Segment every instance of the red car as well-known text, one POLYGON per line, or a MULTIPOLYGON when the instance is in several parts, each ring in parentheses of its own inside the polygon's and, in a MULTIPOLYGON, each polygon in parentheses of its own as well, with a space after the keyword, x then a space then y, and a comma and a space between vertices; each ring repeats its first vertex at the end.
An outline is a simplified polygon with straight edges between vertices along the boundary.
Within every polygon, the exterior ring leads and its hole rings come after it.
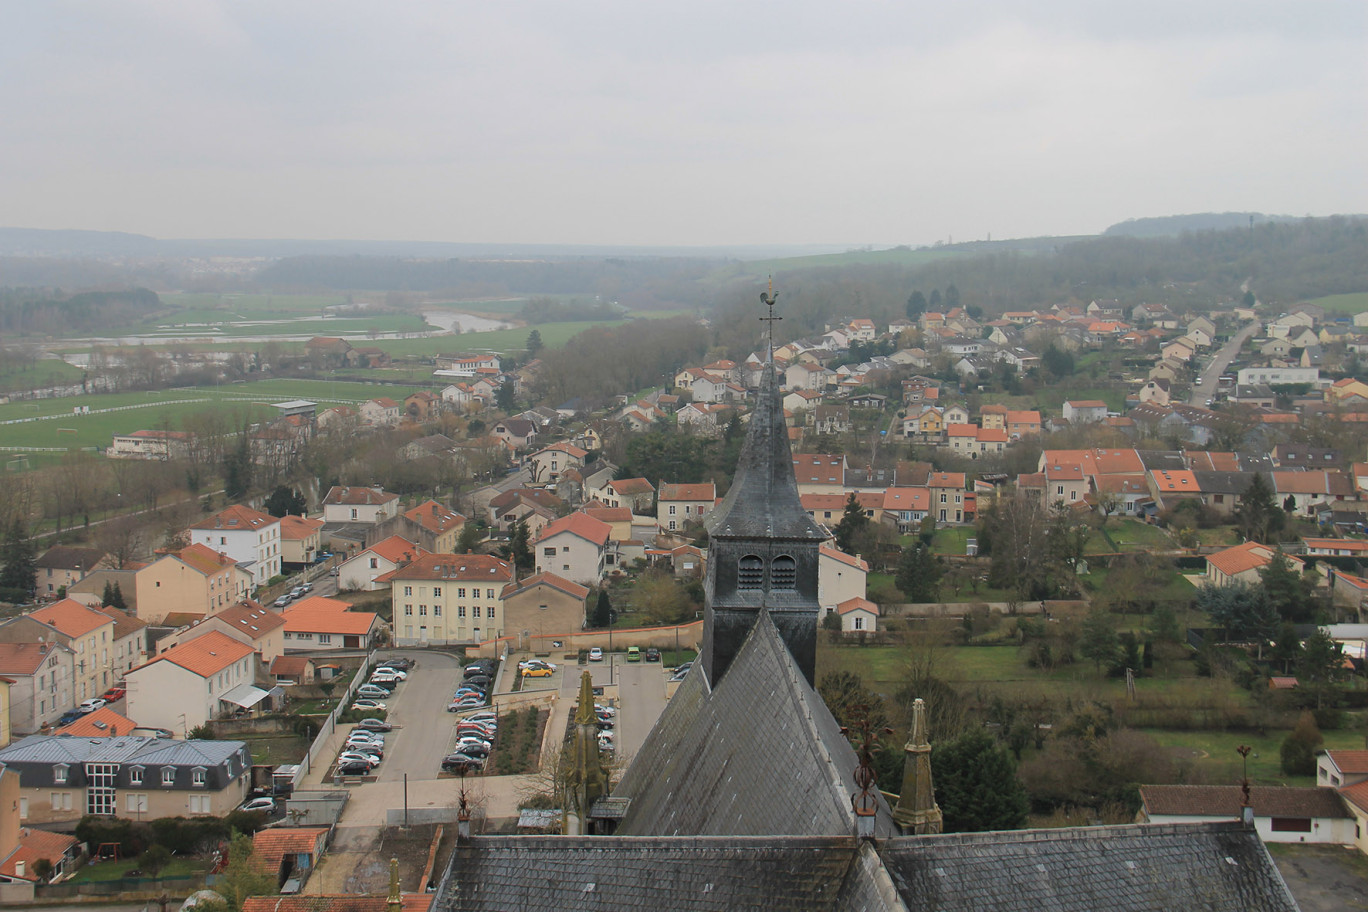
POLYGON ((112 687, 102 695, 102 699, 111 702, 124 698, 126 694, 126 688, 119 686, 112 687))

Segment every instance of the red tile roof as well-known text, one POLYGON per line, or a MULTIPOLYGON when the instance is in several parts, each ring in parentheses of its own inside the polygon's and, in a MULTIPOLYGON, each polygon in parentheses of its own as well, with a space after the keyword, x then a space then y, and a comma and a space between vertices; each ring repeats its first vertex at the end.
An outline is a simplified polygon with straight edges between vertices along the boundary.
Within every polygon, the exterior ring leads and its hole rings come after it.
POLYGON ((227 668, 236 662, 254 653, 253 648, 234 639, 219 631, 212 631, 203 635, 176 645, 135 669, 134 672, 159 662, 169 662, 184 668, 201 677, 207 678, 227 668))
POLYGON ((466 518, 461 514, 433 500, 429 500, 403 513, 405 517, 421 526, 428 531, 438 535, 465 524, 466 518))
POLYGON ((221 572, 224 568, 236 565, 236 561, 225 554, 200 543, 196 543, 170 554, 192 568, 208 576, 221 572))
POLYGON ((513 581, 513 570, 508 562, 483 554, 456 554, 445 553, 422 555, 406 565, 376 577, 376 582, 392 582, 398 580, 448 580, 452 581, 505 583, 513 581))
POLYGON ((199 530, 216 530, 243 531, 264 528, 272 524, 278 523, 278 519, 265 513, 240 505, 232 505, 190 527, 199 530))
POLYGON ((1329 758, 1342 773, 1353 775, 1368 775, 1368 750, 1328 750, 1326 752, 1329 758))
POLYGON ((661 484, 659 496, 659 501, 716 501, 716 486, 712 483, 700 483, 698 484, 661 484))
MULTIPOLYGON (((1243 800, 1241 787, 1236 785, 1142 785, 1139 792, 1148 815, 1170 815, 1239 818, 1243 800)), ((1344 818, 1349 816, 1336 790, 1325 787, 1295 787, 1253 786, 1250 790, 1250 803, 1256 815, 1262 817, 1344 818)))
POLYGON ((582 586, 552 573, 543 572, 511 585, 504 590, 502 597, 506 598, 539 585, 545 585, 581 599, 586 598, 590 591, 587 587, 582 586))
POLYGON ((291 515, 287 515, 280 518, 281 526, 280 536, 284 540, 305 540, 324 525, 323 520, 291 515))
POLYGON ((0 674, 9 675, 33 675, 48 657, 50 650, 57 648, 65 648, 53 643, 0 643, 0 674))
MULTIPOLYGON (((1228 576, 1232 576, 1268 565, 1271 561, 1275 549, 1256 542, 1245 543, 1207 556, 1207 563, 1228 576)), ((1287 556, 1294 568, 1299 569, 1302 563, 1298 558, 1287 556)))
POLYGON ((365 505, 376 506, 390 503, 398 499, 398 495, 364 486, 332 486, 323 500, 323 505, 343 505, 354 506, 365 505))
POLYGON ((878 604, 862 597, 854 597, 836 605, 839 614, 844 615, 857 610, 863 610, 877 616, 881 613, 878 604))
POLYGON ((608 524, 583 513, 574 513, 551 522, 543 528, 536 541, 539 543, 562 533, 569 533, 599 546, 607 542, 612 529, 608 524))
POLYGON ((0 874, 26 881, 37 880, 33 874, 34 863, 40 859, 47 859, 54 863, 79 842, 74 836, 37 829, 22 827, 19 832, 19 842, 16 850, 0 864, 0 874), (24 862, 25 874, 21 877, 17 872, 19 862, 24 862))
POLYGON ((868 572, 868 563, 858 556, 848 554, 830 545, 822 545, 819 552, 821 556, 829 557, 853 568, 868 572))
POLYGON ((66 725, 58 728, 53 733, 57 735, 70 735, 74 737, 110 737, 121 734, 128 735, 137 724, 108 706, 105 706, 86 714, 66 725))
POLYGON ((109 616, 72 599, 65 598, 52 604, 33 611, 29 616, 56 629, 67 636, 78 638, 112 622, 109 616))
POLYGON ((302 600, 283 612, 286 633, 321 633, 364 636, 370 633, 378 617, 375 613, 350 611, 348 602, 318 596, 302 600))

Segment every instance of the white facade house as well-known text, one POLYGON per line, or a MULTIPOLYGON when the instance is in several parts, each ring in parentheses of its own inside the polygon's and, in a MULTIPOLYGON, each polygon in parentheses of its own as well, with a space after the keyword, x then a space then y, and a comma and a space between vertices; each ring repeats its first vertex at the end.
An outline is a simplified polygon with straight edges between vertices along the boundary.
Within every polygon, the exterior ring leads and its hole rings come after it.
POLYGON ((1320 385, 1320 368, 1284 367, 1265 367, 1242 368, 1237 373, 1237 385, 1244 386, 1259 384, 1277 385, 1284 384, 1310 384, 1316 386, 1320 385))
POLYGON ((200 544, 227 555, 241 565, 246 565, 253 575, 254 585, 260 586, 281 573, 281 560, 280 519, 244 506, 233 505, 189 528, 192 544, 200 544))
POLYGON ((253 647, 220 632, 214 631, 178 645, 129 672, 126 677, 128 715, 143 726, 166 729, 184 737, 188 731, 241 704, 234 700, 249 701, 255 675, 256 657, 253 647))
POLYGON ((337 522, 375 524, 397 515, 400 499, 397 494, 386 492, 381 489, 362 486, 333 486, 324 497, 322 505, 324 523, 337 522))
POLYGON ((611 528, 609 524, 582 513, 575 513, 548 524, 532 545, 538 573, 552 573, 575 582, 594 586, 601 580, 608 565, 611 528))
MULTIPOLYGON (((1334 788, 1255 786, 1250 788, 1250 801, 1255 827, 1261 839, 1268 843, 1309 843, 1352 846, 1355 842, 1355 820, 1334 788)), ((1207 823, 1239 819, 1242 812, 1242 788, 1235 785, 1145 785, 1140 788, 1143 818, 1150 823, 1207 823)))
POLYGON ((821 606, 828 611, 836 610, 839 605, 853 598, 865 598, 867 587, 868 563, 858 556, 847 554, 830 545, 823 545, 819 552, 818 599, 821 606))

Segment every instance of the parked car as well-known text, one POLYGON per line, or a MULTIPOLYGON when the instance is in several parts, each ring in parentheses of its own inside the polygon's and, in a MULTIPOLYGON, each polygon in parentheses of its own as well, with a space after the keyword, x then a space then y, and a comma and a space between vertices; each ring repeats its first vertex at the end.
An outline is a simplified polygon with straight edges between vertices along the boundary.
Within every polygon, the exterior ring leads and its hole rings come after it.
POLYGON ((395 681, 403 681, 407 680, 407 673, 400 669, 392 667, 377 667, 371 673, 371 679, 383 678, 395 681))
POLYGON ((457 738, 454 746, 456 750, 468 752, 467 748, 479 749, 487 752, 493 749, 493 742, 478 736, 466 735, 457 738))
POLYGON ((77 709, 73 709, 65 712, 60 718, 58 722, 58 726, 64 726, 82 717, 84 713, 77 709))
POLYGON ((292 599, 288 593, 279 597, 272 603, 274 607, 281 608, 288 606, 292 599))
POLYGON ((273 815, 276 809, 276 800, 270 797, 258 797, 249 800, 240 805, 239 810, 246 811, 263 811, 273 815))
POLYGON ((392 730, 392 725, 385 721, 377 719, 364 719, 357 723, 357 728, 378 732, 388 732, 392 730))
POLYGON ((598 738, 598 746, 601 751, 612 752, 615 748, 615 743, 612 732, 604 731, 599 733, 598 738))
POLYGON ((661 654, 658 648, 654 647, 648 647, 644 653, 645 661, 650 662, 661 662, 661 654))
POLYGON ((410 659, 402 656, 384 660, 379 663, 377 667, 388 667, 395 668, 406 671, 413 667, 414 662, 410 659))
POLYGON ((106 691, 101 697, 108 702, 114 702, 126 696, 126 689, 121 686, 115 686, 106 691))
POLYGON ((359 751, 346 751, 338 755, 338 763, 348 763, 357 761, 367 763, 369 767, 373 768, 381 762, 380 758, 376 755, 359 751))
POLYGON ((603 660, 603 650, 599 647, 594 647, 589 650, 588 659, 591 662, 599 662, 603 660))
POLYGON ((463 677, 468 678, 476 675, 491 676, 494 670, 493 663, 472 662, 463 669, 463 677))
POLYGON ((79 704, 78 708, 82 714, 87 714, 105 706, 107 701, 101 698, 94 698, 86 700, 79 704))
POLYGON ((465 686, 457 689, 454 693, 453 698, 458 699, 469 696, 478 696, 483 699, 487 696, 486 692, 482 689, 471 686, 465 686))
POLYGON ((386 699, 393 695, 390 690, 379 685, 367 683, 360 686, 356 689, 356 694, 360 697, 375 699, 386 699))
POLYGON ((479 772, 483 770, 484 764, 482 759, 458 752, 444 757, 441 766, 442 771, 455 773, 466 772, 479 772))
POLYGON ((347 776, 362 776, 370 774, 371 770, 369 763, 362 761, 350 761, 343 763, 339 763, 336 768, 337 774, 347 776))
POLYGON ((641 651, 639 647, 635 646, 629 646, 627 650, 626 661, 630 663, 637 663, 641 661, 641 651))
POLYGON ((491 710, 487 710, 474 713, 464 717, 462 721, 482 721, 487 720, 497 723, 498 719, 497 714, 491 710))
POLYGON ((472 733, 492 735, 497 732, 497 724, 490 722, 461 721, 456 726, 457 733, 473 732, 472 733))
POLYGON ((492 684, 492 680, 488 676, 482 675, 473 675, 465 679, 465 684, 476 686, 482 689, 486 689, 492 684))
POLYGON ((387 704, 383 701, 367 698, 363 698, 354 701, 351 707, 353 710, 364 711, 387 711, 387 704))
POLYGON ((596 703, 595 702, 594 707, 596 714, 612 717, 616 715, 617 711, 614 707, 596 703))
POLYGON ((314 586, 311 582, 303 582, 298 588, 302 590, 305 594, 313 590, 314 586))
POLYGON ((523 669, 521 673, 524 677, 533 678, 550 677, 554 673, 552 669, 542 666, 536 666, 523 669))

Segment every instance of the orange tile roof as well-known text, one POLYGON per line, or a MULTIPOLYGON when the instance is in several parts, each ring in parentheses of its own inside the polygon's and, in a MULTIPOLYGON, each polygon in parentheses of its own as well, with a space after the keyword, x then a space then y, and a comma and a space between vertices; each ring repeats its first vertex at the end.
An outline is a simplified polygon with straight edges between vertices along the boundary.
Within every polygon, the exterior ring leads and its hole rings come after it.
POLYGON ((506 583, 513 581, 513 571, 510 563, 488 555, 470 553, 466 554, 424 554, 406 565, 376 577, 376 582, 391 582, 397 580, 439 580, 506 583))
POLYGON ((886 489, 881 506, 883 510, 905 511, 926 510, 930 509, 930 492, 928 488, 920 487, 896 487, 886 489))
POLYGON ((843 484, 844 457, 824 454, 793 454, 793 463, 795 476, 798 484, 809 483, 843 484))
POLYGON ((37 672, 53 648, 66 648, 54 643, 0 643, 0 674, 9 675, 31 675, 37 672))
POLYGON ((412 560, 429 553, 421 547, 399 536, 395 535, 376 543, 369 548, 357 555, 358 558, 370 551, 392 563, 398 563, 412 560))
MULTIPOLYGON (((383 895, 368 896, 348 894, 312 894, 306 895, 256 896, 244 898, 241 908, 242 912, 388 912, 387 897, 383 895)), ((400 912, 429 912, 435 893, 402 893, 400 912)))
POLYGON ((211 616, 254 640, 262 638, 283 626, 284 622, 280 615, 254 602, 242 602, 211 616))
POLYGON ((622 522, 630 522, 632 516, 631 509, 624 507, 611 507, 603 505, 587 505, 583 511, 587 515, 607 523, 622 522))
POLYGON ((630 494, 641 494, 654 493, 654 487, 646 478, 631 478, 627 479, 617 479, 609 482, 613 490, 621 495, 630 494))
POLYGON ((201 543, 196 543, 170 554, 192 568, 206 575, 211 575, 221 571, 227 567, 235 565, 236 561, 225 554, 216 551, 201 543))
POLYGON ((1093 474, 1100 475, 1127 474, 1142 474, 1145 470, 1138 453, 1133 449, 1108 449, 1101 448, 1088 452, 1093 474))
POLYGON ((312 854, 320 851, 329 831, 328 827, 281 827, 258 830, 254 836, 252 853, 264 866, 267 870, 278 871, 282 860, 286 854, 312 854))
POLYGON ((164 661, 177 665, 201 677, 207 678, 223 670, 238 661, 254 653, 253 648, 236 640, 221 632, 213 631, 177 645, 140 666, 133 671, 164 661))
POLYGON ((853 597, 837 605, 837 610, 840 615, 844 615, 857 610, 863 610, 877 616, 881 613, 878 604, 862 597, 853 597))
POLYGON ((350 611, 348 603, 315 595, 300 602, 283 612, 286 633, 324 633, 344 635, 368 635, 374 626, 378 617, 375 613, 350 611))
POLYGON ((698 484, 662 484, 660 489, 659 500, 696 501, 716 501, 716 486, 712 483, 700 483, 698 484))
POLYGON ((100 612, 70 598, 65 598, 52 604, 31 612, 29 617, 51 626, 67 636, 77 638, 113 622, 110 617, 100 612))
POLYGON ((324 525, 324 521, 320 519, 313 519, 306 517, 287 515, 280 518, 281 526, 280 535, 283 540, 305 540, 324 525))
POLYGON ((537 538, 537 542, 542 542, 556 535, 567 532, 599 546, 603 545, 609 538, 611 531, 610 525, 583 513, 574 513, 551 522, 545 526, 537 538))
POLYGON ((868 563, 859 557, 844 552, 830 545, 822 545, 819 550, 820 555, 834 559, 853 568, 868 572, 868 563))
POLYGON ((1157 470, 1150 473, 1157 491, 1164 493, 1174 493, 1185 492, 1198 493, 1200 489, 1196 481, 1194 473, 1188 470, 1170 471, 1157 470))
POLYGON ((398 500, 398 495, 364 486, 332 486, 322 502, 326 505, 332 505, 367 506, 387 504, 398 500))
POLYGON ((966 474, 961 472, 944 472, 934 473, 928 475, 927 486, 933 488, 947 488, 964 489, 966 485, 966 474))
POLYGON ((538 585, 546 585, 581 599, 586 598, 590 591, 587 587, 582 586, 552 573, 543 572, 507 586, 501 596, 505 598, 538 585))
POLYGON ((1341 789, 1339 789, 1339 794, 1346 800, 1353 804, 1361 810, 1368 811, 1368 780, 1341 789))
MULTIPOLYGON (((1268 546, 1255 542, 1246 543, 1207 556, 1207 563, 1226 575, 1231 576, 1268 565, 1271 561, 1274 550, 1268 546)), ((1300 568, 1302 562, 1297 558, 1289 556, 1287 558, 1295 568, 1300 568)))
POLYGON ((421 526, 428 531, 437 534, 442 534, 454 528, 464 525, 467 517, 433 500, 429 500, 403 513, 405 517, 421 526))
POLYGON ((1339 770, 1344 773, 1354 775, 1368 774, 1368 750, 1327 750, 1326 753, 1339 770))
POLYGON ((24 881, 32 881, 36 879, 33 874, 34 863, 40 859, 47 859, 54 863, 79 842, 74 836, 37 829, 22 827, 19 832, 19 842, 17 848, 0 865, 0 874, 24 881), (17 874, 18 862, 24 862, 26 874, 22 876, 17 874))
POLYGON ((118 734, 129 734, 137 723, 108 706, 104 706, 75 720, 70 723, 55 730, 54 735, 70 735, 74 737, 112 737, 118 734))
POLYGON ((264 528, 272 524, 278 523, 278 519, 265 513, 240 505, 232 505, 190 527, 199 530, 214 530, 223 529, 231 531, 244 531, 264 528))

